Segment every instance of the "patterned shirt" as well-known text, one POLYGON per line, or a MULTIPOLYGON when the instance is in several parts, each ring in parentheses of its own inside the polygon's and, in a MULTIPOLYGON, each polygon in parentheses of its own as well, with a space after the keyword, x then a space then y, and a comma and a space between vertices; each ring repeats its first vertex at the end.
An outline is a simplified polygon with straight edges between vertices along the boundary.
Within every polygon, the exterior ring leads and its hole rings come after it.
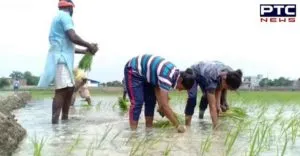
POLYGON ((196 64, 191 67, 197 77, 197 79, 200 84, 200 86, 203 91, 214 90, 218 87, 219 87, 221 81, 220 76, 220 74, 221 72, 232 71, 232 68, 226 65, 221 62, 217 61, 203 61, 196 64))
POLYGON ((155 56, 146 54, 144 55, 138 56, 131 59, 128 63, 128 67, 130 67, 134 70, 138 72, 140 76, 144 77, 147 81, 147 82, 153 84, 151 85, 157 86, 167 91, 171 90, 171 88, 175 88, 176 83, 180 73, 173 63, 170 62, 159 56, 155 56))

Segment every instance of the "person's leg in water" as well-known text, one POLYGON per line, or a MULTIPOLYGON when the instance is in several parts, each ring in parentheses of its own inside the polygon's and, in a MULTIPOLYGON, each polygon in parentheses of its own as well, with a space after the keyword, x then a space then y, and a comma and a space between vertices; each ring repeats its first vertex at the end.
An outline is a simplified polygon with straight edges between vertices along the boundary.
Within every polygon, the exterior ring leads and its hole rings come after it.
POLYGON ((199 119, 203 119, 204 117, 205 110, 207 109, 208 105, 208 100, 206 94, 203 94, 200 101, 199 110, 199 119))
POLYGON ((58 122, 61 111, 62 108, 65 102, 65 98, 67 93, 67 88, 62 88, 64 89, 56 89, 55 91, 55 95, 53 99, 52 108, 52 124, 57 124, 58 122))
POLYGON ((86 100, 88 104, 88 105, 92 105, 91 98, 89 95, 86 99, 86 100))
POLYGON ((52 105, 52 123, 57 125, 61 111, 62 110, 63 111, 62 115, 62 119, 65 120, 69 119, 68 118, 68 114, 70 105, 72 100, 72 96, 74 91, 74 85, 72 82, 70 72, 67 67, 66 64, 58 64, 57 67, 55 79, 55 88, 56 86, 55 94, 52 105))
POLYGON ((197 96, 198 88, 198 84, 196 81, 193 86, 188 92, 188 96, 187 103, 185 109, 185 120, 186 126, 191 126, 191 122, 197 102, 197 96))
POLYGON ((144 97, 145 105, 144 112, 146 123, 146 128, 152 128, 153 126, 153 119, 155 108, 156 102, 156 98, 155 93, 154 86, 149 83, 145 83, 144 88, 144 97))
POLYGON ((72 98, 74 91, 74 87, 68 87, 67 90, 66 97, 65 95, 65 100, 64 104, 62 108, 62 120, 68 120, 69 110, 70 107, 72 102, 72 98))
POLYGON ((130 68, 129 67, 125 67, 124 72, 125 80, 131 105, 130 104, 129 115, 129 121, 131 129, 132 130, 136 130, 138 125, 138 122, 142 108, 144 101, 144 78, 130 68))
POLYGON ((71 106, 74 106, 76 99, 77 93, 75 92, 73 92, 71 104, 71 106))
POLYGON ((222 89, 221 98, 221 108, 223 112, 226 112, 229 108, 229 106, 227 102, 227 91, 225 88, 223 91, 222 89))
POLYGON ((92 105, 90 93, 87 87, 88 86, 82 86, 79 91, 79 93, 82 99, 83 97, 85 100, 88 104, 88 105, 92 105))
POLYGON ((127 93, 124 89, 123 94, 123 100, 126 100, 126 97, 127 93))

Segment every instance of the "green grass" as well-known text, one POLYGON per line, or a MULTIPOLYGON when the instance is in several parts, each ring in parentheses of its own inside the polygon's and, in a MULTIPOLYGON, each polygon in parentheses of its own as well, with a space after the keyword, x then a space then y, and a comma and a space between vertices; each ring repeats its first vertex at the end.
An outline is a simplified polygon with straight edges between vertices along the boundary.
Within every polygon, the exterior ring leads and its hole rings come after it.
POLYGON ((69 156, 72 152, 77 146, 80 142, 81 138, 80 134, 79 134, 74 142, 71 146, 67 153, 69 156))
POLYGON ((47 139, 43 138, 40 140, 39 141, 37 137, 35 134, 34 138, 31 139, 31 141, 33 145, 34 153, 33 155, 36 156, 42 156, 42 150, 46 142, 46 140, 47 139))
POLYGON ((212 138, 212 136, 210 135, 208 135, 205 140, 201 142, 200 153, 201 156, 204 156, 207 151, 208 153, 212 144, 211 140, 212 138))

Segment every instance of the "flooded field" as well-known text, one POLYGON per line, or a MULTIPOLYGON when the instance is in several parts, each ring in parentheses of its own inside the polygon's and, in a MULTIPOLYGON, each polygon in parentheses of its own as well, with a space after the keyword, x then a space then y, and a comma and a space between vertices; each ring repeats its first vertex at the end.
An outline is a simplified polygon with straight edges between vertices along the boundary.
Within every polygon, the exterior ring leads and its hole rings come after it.
MULTIPOLYGON (((73 156, 124 155, 151 155, 155 156, 160 155, 209 155, 213 156, 234 155, 247 155, 251 156, 258 155, 298 155, 300 152, 300 104, 299 92, 242 92, 238 94, 234 93, 230 95, 230 106, 241 108, 246 111, 247 116, 242 118, 236 117, 222 117, 220 121, 220 126, 213 131, 208 109, 206 112, 203 120, 198 119, 198 107, 196 108, 191 127, 185 133, 181 134, 177 133, 175 129, 171 127, 161 128, 154 128, 151 130, 145 130, 143 114, 141 114, 138 132, 130 132, 128 122, 128 114, 120 110, 118 104, 118 97, 122 94, 117 94, 103 95, 99 94, 93 97, 93 106, 88 106, 78 98, 75 105, 70 111, 70 120, 56 125, 51 125, 51 107, 52 101, 51 96, 36 99, 29 103, 26 107, 14 112, 19 122, 27 131, 27 135, 14 155, 17 156, 34 155, 57 156, 65 156, 69 155, 73 156)), ((171 97, 172 108, 180 115, 184 114, 185 103, 186 97, 185 93, 179 94, 174 92, 171 97)), ((155 120, 167 120, 160 117, 159 114, 155 114, 155 120)))

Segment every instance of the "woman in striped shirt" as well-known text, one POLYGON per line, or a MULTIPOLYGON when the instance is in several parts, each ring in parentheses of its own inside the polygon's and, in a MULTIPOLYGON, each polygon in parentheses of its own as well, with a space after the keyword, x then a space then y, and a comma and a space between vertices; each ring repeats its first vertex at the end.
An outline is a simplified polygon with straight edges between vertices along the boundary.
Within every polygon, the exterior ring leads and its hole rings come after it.
POLYGON ((136 130, 141 111, 144 103, 145 103, 144 113, 146 121, 146 127, 151 129, 153 122, 154 111, 156 102, 157 100, 161 110, 177 129, 180 132, 184 132, 185 130, 184 126, 180 126, 172 110, 169 105, 168 100, 168 92, 173 88, 179 90, 189 90, 193 86, 194 82, 194 77, 193 73, 191 69, 187 69, 185 72, 181 72, 176 68, 174 64, 168 61, 163 58, 158 56, 148 55, 142 55, 133 58, 125 65, 124 74, 126 87, 127 89, 131 104, 129 112, 130 118, 130 126, 132 130, 136 130))

